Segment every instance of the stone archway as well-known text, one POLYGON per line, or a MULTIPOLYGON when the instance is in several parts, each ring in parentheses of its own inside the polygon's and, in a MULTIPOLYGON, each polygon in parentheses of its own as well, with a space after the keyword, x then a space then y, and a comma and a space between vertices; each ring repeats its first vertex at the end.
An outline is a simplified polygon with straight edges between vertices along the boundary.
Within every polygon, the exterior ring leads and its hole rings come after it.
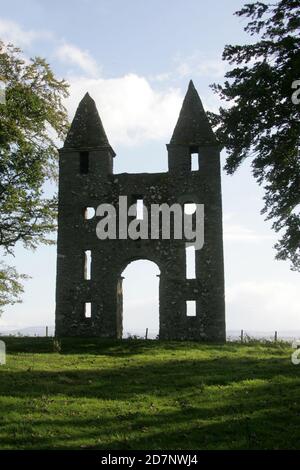
POLYGON ((159 314, 159 291, 160 269, 156 263, 148 259, 136 259, 129 261, 123 269, 117 285, 117 312, 118 338, 126 338, 134 336, 141 337, 145 337, 146 333, 146 329, 148 329, 148 338, 153 339, 157 338, 159 334, 160 317, 159 314))

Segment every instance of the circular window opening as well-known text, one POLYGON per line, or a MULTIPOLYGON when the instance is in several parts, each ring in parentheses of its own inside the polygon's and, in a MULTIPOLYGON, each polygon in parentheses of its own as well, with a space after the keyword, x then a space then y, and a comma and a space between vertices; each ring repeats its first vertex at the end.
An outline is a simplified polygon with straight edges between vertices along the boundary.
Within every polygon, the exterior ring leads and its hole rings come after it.
POLYGON ((95 215, 95 209, 92 207, 86 207, 84 210, 84 217, 87 221, 88 220, 92 219, 95 215))
POLYGON ((184 206, 184 213, 190 215, 195 213, 196 211, 196 204, 194 203, 185 203, 184 206))

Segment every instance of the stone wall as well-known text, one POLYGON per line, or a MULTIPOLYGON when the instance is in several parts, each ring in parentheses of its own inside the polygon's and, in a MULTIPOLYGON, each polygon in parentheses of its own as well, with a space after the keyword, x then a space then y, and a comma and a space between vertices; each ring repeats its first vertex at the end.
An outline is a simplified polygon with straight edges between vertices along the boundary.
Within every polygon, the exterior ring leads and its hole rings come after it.
MULTIPOLYGON (((225 341, 224 279, 222 233, 222 215, 219 147, 215 141, 201 142, 177 143, 175 137, 168 146, 169 172, 157 174, 113 174, 112 164, 114 155, 105 134, 99 145, 89 145, 89 136, 81 137, 81 141, 75 149, 71 137, 60 152, 58 238, 56 308, 56 335, 61 336, 97 336, 107 338, 122 338, 122 273, 128 264, 134 260, 145 259, 155 262, 160 270, 159 304, 160 322, 160 339, 225 341), (97 216, 87 220, 84 211, 88 206, 96 209, 99 204, 110 203, 117 207, 120 194, 128 197, 129 205, 142 197, 145 206, 149 208, 151 204, 200 203, 205 206, 205 246, 196 252, 196 279, 186 279, 185 240, 140 240, 99 240, 96 235, 97 216), (85 255, 86 250, 92 251, 91 280, 84 279, 85 255), (186 316, 186 300, 196 300, 196 317, 186 316), (88 172, 80 173, 80 161, 82 152, 88 152, 88 172), (191 151, 199 153, 199 171, 191 171, 191 151), (84 304, 91 302, 91 318, 85 318, 84 304)), ((88 100, 85 108, 80 104, 76 124, 82 130, 81 122, 92 105, 88 100)), ((76 135, 76 126, 72 125, 72 136, 76 135)))

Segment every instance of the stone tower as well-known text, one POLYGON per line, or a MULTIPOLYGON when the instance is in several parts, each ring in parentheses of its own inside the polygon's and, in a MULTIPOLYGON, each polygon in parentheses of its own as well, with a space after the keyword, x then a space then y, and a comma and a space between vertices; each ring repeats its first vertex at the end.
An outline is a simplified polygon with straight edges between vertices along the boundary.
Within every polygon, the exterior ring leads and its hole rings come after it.
POLYGON ((225 341, 224 277, 223 258, 221 184, 220 171, 220 149, 194 85, 190 82, 172 138, 167 146, 169 171, 165 173, 113 174, 113 161, 115 154, 108 140, 94 102, 87 93, 79 105, 64 145, 60 151, 59 170, 59 200, 56 301, 56 336, 97 336, 105 338, 122 338, 122 272, 130 262, 139 259, 154 261, 160 269, 159 303, 160 327, 160 339, 176 339, 214 341, 225 341), (99 240, 96 235, 96 226, 99 219, 93 211, 103 202, 118 206, 119 196, 128 196, 128 206, 139 200, 148 208, 153 204, 180 204, 195 203, 204 204, 204 247, 200 250, 195 250, 195 274, 192 279, 186 277, 186 241, 170 239, 114 239, 99 240), (195 308, 193 316, 187 315, 187 302, 192 302, 195 308), (192 168, 192 158, 196 158, 197 170, 192 168))

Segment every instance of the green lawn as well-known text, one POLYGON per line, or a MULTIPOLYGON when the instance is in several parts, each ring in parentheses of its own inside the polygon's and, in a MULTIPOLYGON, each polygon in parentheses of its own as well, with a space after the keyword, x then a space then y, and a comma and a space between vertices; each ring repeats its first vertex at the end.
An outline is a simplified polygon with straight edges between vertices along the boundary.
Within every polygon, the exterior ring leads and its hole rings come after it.
POLYGON ((0 449, 7 449, 204 449, 300 449, 300 366, 291 365, 290 355, 292 351, 289 346, 280 343, 271 345, 231 343, 217 346, 183 342, 135 341, 102 341, 93 339, 63 340, 61 353, 53 353, 53 340, 45 338, 7 338, 7 364, 0 367, 0 449))

